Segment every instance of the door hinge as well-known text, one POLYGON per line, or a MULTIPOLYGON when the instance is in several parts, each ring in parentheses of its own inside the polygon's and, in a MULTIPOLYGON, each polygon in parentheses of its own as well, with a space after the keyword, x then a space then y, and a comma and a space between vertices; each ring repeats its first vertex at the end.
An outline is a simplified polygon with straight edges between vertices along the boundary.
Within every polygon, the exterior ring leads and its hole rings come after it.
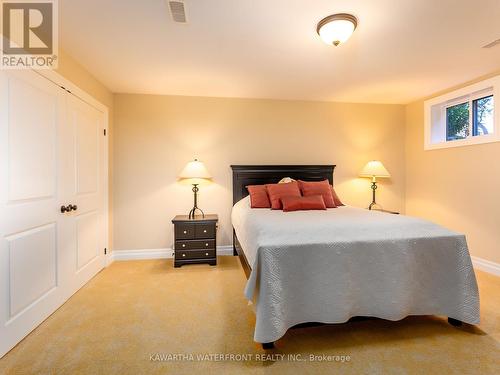
POLYGON ((104 254, 107 255, 107 248, 104 248, 104 254))
POLYGON ((106 136, 107 132, 105 128, 104 131, 104 136, 106 136))

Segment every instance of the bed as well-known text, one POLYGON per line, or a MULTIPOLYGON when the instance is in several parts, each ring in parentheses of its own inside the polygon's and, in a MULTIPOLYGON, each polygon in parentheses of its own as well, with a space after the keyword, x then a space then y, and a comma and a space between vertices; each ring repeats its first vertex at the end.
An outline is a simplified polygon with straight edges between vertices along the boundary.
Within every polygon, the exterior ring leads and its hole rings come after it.
POLYGON ((256 317, 254 339, 268 349, 293 326, 311 322, 326 323, 343 323, 356 316, 381 318, 396 321, 410 315, 440 315, 448 317, 449 322, 454 325, 479 323, 479 295, 475 276, 464 235, 452 231, 422 219, 347 206, 320 211, 285 212, 267 209, 251 209, 246 185, 275 183, 284 177, 313 181, 328 179, 332 185, 334 165, 246 166, 233 166, 233 208, 231 217, 234 230, 234 251, 239 257, 248 280, 245 290, 246 298, 254 302, 256 317))

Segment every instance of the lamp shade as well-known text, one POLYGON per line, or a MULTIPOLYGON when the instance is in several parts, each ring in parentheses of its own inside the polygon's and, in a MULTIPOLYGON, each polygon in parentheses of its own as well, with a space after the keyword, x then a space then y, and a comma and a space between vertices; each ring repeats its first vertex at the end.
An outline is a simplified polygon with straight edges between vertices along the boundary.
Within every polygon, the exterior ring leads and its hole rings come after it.
POLYGON ((211 175, 205 166, 204 163, 196 159, 193 161, 188 162, 184 168, 179 175, 179 180, 189 180, 189 183, 196 184, 209 180, 213 177, 211 175))
POLYGON ((372 160, 367 163, 361 171, 360 174, 361 177, 371 177, 369 178, 378 177, 382 177, 386 178, 390 177, 390 174, 381 162, 376 160, 372 160))

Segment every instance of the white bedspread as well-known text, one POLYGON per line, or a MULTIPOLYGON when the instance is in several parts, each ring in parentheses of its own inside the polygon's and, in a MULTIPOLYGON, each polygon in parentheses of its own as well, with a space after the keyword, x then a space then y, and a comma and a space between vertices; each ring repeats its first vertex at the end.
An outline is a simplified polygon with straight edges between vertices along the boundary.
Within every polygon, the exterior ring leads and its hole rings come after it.
POLYGON ((306 322, 341 323, 354 316, 370 316, 397 321, 409 315, 443 315, 471 324, 479 323, 479 293, 465 237, 425 220, 346 206, 324 211, 307 211, 285 212, 266 209, 251 209, 248 196, 233 206, 232 223, 252 270, 245 291, 246 297, 256 303, 256 323, 254 339, 258 342, 276 342, 291 326, 306 322))

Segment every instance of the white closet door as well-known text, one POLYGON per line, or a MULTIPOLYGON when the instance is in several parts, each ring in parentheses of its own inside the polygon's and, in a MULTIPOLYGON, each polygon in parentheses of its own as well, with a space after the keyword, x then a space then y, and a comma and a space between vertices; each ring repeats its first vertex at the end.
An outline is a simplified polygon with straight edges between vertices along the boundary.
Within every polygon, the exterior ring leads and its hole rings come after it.
POLYGON ((106 237, 105 198, 106 168, 104 127, 106 119, 105 114, 65 91, 45 78, 32 71, 0 72, 0 358, 55 310, 104 266, 104 250, 106 237), (61 213, 61 206, 76 206, 71 212, 61 213))
POLYGON ((0 349, 0 357, 4 354, 63 303, 67 293, 64 289, 62 261, 65 255, 61 240, 61 224, 64 218, 59 211, 58 184, 58 135, 64 125, 66 92, 32 71, 10 72, 0 72, 0 349))
POLYGON ((67 201, 78 207, 70 213, 68 219, 65 223, 66 231, 70 243, 74 246, 69 269, 73 292, 79 288, 104 267, 105 258, 104 253, 106 233, 105 214, 105 138, 103 133, 105 126, 105 115, 101 112, 85 102, 72 95, 68 95, 67 108, 68 126, 71 142, 65 142, 66 168, 68 172, 64 174, 64 194, 67 201))

